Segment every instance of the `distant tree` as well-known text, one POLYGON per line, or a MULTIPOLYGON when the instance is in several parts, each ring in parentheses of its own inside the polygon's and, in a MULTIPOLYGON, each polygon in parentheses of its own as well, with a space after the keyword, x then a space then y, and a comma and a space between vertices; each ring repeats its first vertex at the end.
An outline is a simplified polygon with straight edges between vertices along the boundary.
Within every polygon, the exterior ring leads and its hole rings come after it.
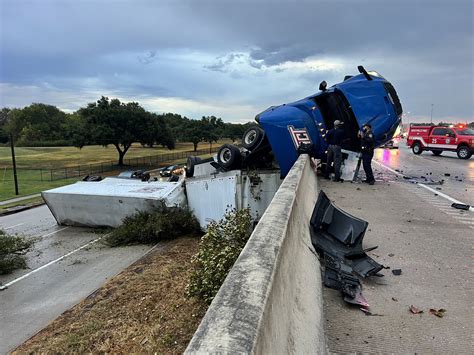
POLYGON ((122 103, 117 99, 110 100, 106 97, 102 96, 97 102, 90 103, 84 108, 78 109, 78 114, 85 119, 86 137, 85 142, 100 144, 104 146, 111 144, 115 147, 119 155, 118 165, 123 165, 123 160, 126 153, 134 142, 141 142, 145 141, 144 133, 149 126, 150 114, 136 102, 122 103))
POLYGON ((162 115, 158 115, 153 113, 147 113, 148 119, 144 122, 144 126, 140 127, 142 131, 140 135, 140 143, 147 146, 152 147, 156 144, 160 144, 169 149, 175 149, 175 140, 162 115))
POLYGON ((182 137, 183 141, 193 142, 194 151, 197 151, 198 145, 199 143, 203 141, 203 138, 205 134, 204 131, 204 126, 201 121, 193 120, 187 120, 187 124, 183 127, 182 132, 182 137))
POLYGON ((203 140, 209 143, 210 149, 212 149, 212 143, 218 141, 222 137, 224 129, 224 123, 221 118, 218 118, 214 116, 209 116, 205 117, 203 116, 201 120, 202 127, 203 131, 203 140))
POLYGON ((72 145, 81 149, 84 146, 88 143, 88 134, 86 124, 86 119, 80 115, 76 113, 72 114, 68 114, 61 128, 63 132, 64 139, 68 141, 72 145))
POLYGON ((11 110, 5 107, 0 110, 0 143, 4 144, 8 142, 9 140, 9 135, 5 128, 7 123, 8 115, 11 110))
POLYGON ((12 134, 20 145, 27 145, 33 142, 48 141, 55 141, 63 139, 63 133, 61 128, 66 119, 66 114, 55 106, 38 103, 34 103, 22 109, 12 109, 8 114, 8 119, 5 128, 8 134, 12 134))

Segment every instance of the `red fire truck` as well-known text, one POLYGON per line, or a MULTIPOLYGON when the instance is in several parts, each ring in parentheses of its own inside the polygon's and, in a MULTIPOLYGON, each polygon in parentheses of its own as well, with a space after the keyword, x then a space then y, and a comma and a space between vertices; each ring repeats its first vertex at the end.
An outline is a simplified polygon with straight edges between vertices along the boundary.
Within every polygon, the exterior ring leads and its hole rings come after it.
POLYGON ((431 151, 434 155, 438 156, 444 151, 455 151, 460 159, 469 159, 474 152, 474 129, 468 128, 463 125, 459 125, 446 127, 440 126, 421 126, 411 125, 407 137, 407 145, 412 148, 413 153, 418 155, 425 151, 431 151))

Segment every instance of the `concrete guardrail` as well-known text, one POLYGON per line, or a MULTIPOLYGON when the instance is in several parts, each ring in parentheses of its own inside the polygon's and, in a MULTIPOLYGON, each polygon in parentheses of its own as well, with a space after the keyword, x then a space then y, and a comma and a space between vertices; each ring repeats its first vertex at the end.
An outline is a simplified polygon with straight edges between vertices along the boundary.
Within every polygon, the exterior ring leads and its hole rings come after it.
POLYGON ((302 354, 322 354, 327 353, 323 319, 322 290, 320 264, 311 242, 309 230, 309 222, 317 197, 317 179, 307 155, 301 155, 285 179, 209 308, 186 350, 186 354, 205 353, 230 353, 281 354, 295 353, 302 354))

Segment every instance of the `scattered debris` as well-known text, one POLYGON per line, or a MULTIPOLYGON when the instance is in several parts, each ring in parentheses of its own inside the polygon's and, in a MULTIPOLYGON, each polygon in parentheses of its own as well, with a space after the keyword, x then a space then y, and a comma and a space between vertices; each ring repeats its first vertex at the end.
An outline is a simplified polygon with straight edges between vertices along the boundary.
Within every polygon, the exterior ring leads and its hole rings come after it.
POLYGON ((364 308, 360 308, 361 311, 367 316, 384 316, 383 314, 379 314, 370 312, 368 309, 364 308))
POLYGON ((391 253, 388 254, 389 257, 392 257, 396 254, 391 253))
POLYGON ((411 313, 416 314, 422 314, 423 312, 423 310, 420 310, 420 309, 413 305, 411 305, 409 309, 411 313))
POLYGON ((324 261, 325 267, 323 281, 326 287, 340 290, 344 297, 344 302, 369 307, 369 305, 361 293, 362 287, 359 277, 363 278, 377 275, 384 267, 365 253, 378 247, 363 249, 362 243, 369 222, 354 217, 334 206, 325 193, 321 191, 311 217, 310 228, 312 243, 316 251, 324 261))
POLYGON ((392 300, 396 302, 398 302, 398 299, 394 297, 392 297, 392 300))
POLYGON ((446 310, 444 309, 437 309, 439 310, 434 309, 430 309, 429 312, 434 315, 440 318, 443 318, 446 312, 446 310))
POLYGON ((452 175, 450 173, 446 173, 445 172, 444 176, 448 177, 452 175))
POLYGON ((458 203, 452 203, 451 207, 458 209, 464 210, 468 210, 470 209, 470 205, 458 203))
POLYGON ((442 190, 442 188, 440 187, 436 187, 436 190, 442 190))
POLYGON ((398 276, 402 274, 402 270, 400 269, 392 269, 392 271, 393 275, 398 276))

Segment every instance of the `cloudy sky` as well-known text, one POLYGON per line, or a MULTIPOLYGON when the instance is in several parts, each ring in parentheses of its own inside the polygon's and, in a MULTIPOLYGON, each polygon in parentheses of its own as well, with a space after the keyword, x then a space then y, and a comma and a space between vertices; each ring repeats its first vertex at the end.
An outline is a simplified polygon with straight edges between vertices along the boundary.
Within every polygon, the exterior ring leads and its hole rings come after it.
POLYGON ((229 122, 253 121, 254 116, 269 106, 299 99, 316 92, 320 81, 325 80, 331 85, 342 80, 345 74, 355 74, 360 64, 385 76, 397 88, 406 116, 405 121, 414 121, 429 117, 433 108, 433 120, 474 121, 474 67, 473 1, 467 0, 155 0, 0 0, 0 107, 22 107, 35 102, 49 103, 69 112, 98 99, 102 95, 128 101, 137 101, 150 111, 179 113, 192 118, 199 118, 204 115, 216 115, 229 122))

